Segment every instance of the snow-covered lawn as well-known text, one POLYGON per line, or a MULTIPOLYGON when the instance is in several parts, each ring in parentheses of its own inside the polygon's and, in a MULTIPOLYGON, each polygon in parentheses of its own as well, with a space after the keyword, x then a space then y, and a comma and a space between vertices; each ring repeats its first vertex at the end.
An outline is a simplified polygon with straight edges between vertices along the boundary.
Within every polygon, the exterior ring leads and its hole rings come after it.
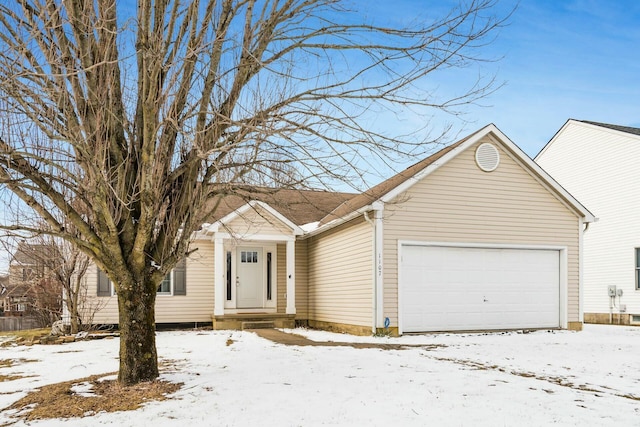
MULTIPOLYGON (((289 426, 343 425, 396 426, 522 426, 561 425, 640 426, 640 328, 586 324, 583 332, 549 331, 478 334, 432 334, 394 338, 358 337, 314 331, 294 330, 314 340, 392 343, 428 345, 400 350, 362 349, 347 347, 301 347, 276 344, 248 332, 181 331, 157 333, 157 344, 166 380, 185 383, 169 400, 148 403, 141 409, 131 412, 100 413, 90 418, 33 422, 28 425, 65 426, 108 425, 131 426, 289 426)), ((31 361, 0 368, 0 375, 21 374, 24 378, 0 383, 0 408, 5 408, 38 386, 117 370, 118 339, 106 339, 55 346, 9 347, 0 349, 0 359, 27 359, 31 361)), ((11 422, 10 413, 3 411, 0 415, 0 425, 11 422)))

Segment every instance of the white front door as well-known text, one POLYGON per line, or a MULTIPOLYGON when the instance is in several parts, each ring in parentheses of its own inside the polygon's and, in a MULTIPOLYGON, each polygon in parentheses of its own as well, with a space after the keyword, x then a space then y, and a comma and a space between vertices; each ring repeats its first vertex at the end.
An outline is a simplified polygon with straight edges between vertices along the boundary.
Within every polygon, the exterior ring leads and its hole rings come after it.
POLYGON ((237 271, 236 286, 237 308, 260 308, 264 307, 264 269, 263 250, 259 247, 237 247, 237 271))

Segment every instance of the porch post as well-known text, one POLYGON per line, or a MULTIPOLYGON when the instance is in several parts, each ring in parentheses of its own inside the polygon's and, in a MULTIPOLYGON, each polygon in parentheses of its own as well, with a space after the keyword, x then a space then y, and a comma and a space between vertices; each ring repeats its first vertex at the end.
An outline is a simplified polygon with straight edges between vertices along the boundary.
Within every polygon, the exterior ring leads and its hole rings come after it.
POLYGON ((223 239, 216 237, 214 240, 214 273, 215 271, 214 280, 214 315, 219 316, 224 315, 225 289, 225 283, 224 252, 223 239))
POLYGON ((286 314, 296 314, 295 297, 295 236, 294 238, 286 242, 286 276, 287 280, 286 285, 286 314))

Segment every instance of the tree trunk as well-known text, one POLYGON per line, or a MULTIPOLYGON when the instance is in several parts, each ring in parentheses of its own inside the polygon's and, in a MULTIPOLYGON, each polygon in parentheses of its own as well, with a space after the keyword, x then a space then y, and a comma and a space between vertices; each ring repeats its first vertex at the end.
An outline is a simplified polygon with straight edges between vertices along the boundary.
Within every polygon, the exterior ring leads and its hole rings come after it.
POLYGON ((69 286, 65 293, 66 293, 65 301, 70 320, 70 334, 77 334, 79 331, 79 318, 78 297, 77 292, 70 292, 71 287, 69 286))
POLYGON ((74 335, 78 333, 79 331, 78 322, 76 317, 72 316, 71 315, 70 322, 70 334, 74 335))
POLYGON ((77 334, 79 331, 79 316, 80 318, 77 300, 77 295, 71 300, 71 304, 68 304, 67 307, 70 317, 70 334, 77 334))
POLYGON ((120 285, 118 295, 120 342, 120 360, 118 380, 123 386, 156 379, 159 376, 155 338, 155 310, 156 284, 149 282, 120 285))

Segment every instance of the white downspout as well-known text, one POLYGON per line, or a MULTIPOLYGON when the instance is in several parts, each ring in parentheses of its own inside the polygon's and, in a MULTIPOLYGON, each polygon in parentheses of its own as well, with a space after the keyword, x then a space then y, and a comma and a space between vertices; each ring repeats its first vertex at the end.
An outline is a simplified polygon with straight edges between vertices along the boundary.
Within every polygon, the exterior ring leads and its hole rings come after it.
POLYGON ((376 325, 377 313, 377 287, 376 264, 376 241, 375 243, 376 234, 375 232, 376 224, 369 216, 369 212, 365 211, 363 214, 364 219, 372 226, 373 230, 373 243, 372 254, 374 258, 374 262, 373 277, 372 276, 373 281, 372 306, 372 333, 375 335, 377 331, 376 325))
MULTIPOLYGON (((579 259, 578 257, 579 265, 579 306, 580 304, 579 313, 579 321, 584 323, 584 295, 583 272, 583 262, 584 238, 584 234, 588 231, 590 224, 589 222, 585 222, 582 216, 579 220, 579 259)), ((594 221, 599 221, 596 217, 594 221)))
POLYGON ((373 264, 374 268, 373 275, 373 294, 372 303, 373 307, 372 332, 375 334, 378 328, 382 328, 384 324, 383 315, 383 236, 383 220, 384 204, 381 202, 375 202, 372 206, 374 214, 373 220, 369 217, 368 212, 364 212, 364 219, 373 226, 373 252, 374 260, 373 264))
POLYGON ((582 323, 584 323, 584 301, 583 268, 583 233, 587 230, 589 223, 584 224, 583 218, 579 218, 579 249, 578 266, 579 276, 578 275, 579 284, 579 318, 578 320, 582 323))
POLYGON ((383 233, 383 222, 384 204, 379 202, 379 205, 375 212, 375 218, 376 226, 375 230, 376 236, 375 240, 376 248, 376 279, 377 316, 376 327, 379 328, 385 327, 384 310, 384 293, 383 260, 383 246, 384 242, 383 233))

